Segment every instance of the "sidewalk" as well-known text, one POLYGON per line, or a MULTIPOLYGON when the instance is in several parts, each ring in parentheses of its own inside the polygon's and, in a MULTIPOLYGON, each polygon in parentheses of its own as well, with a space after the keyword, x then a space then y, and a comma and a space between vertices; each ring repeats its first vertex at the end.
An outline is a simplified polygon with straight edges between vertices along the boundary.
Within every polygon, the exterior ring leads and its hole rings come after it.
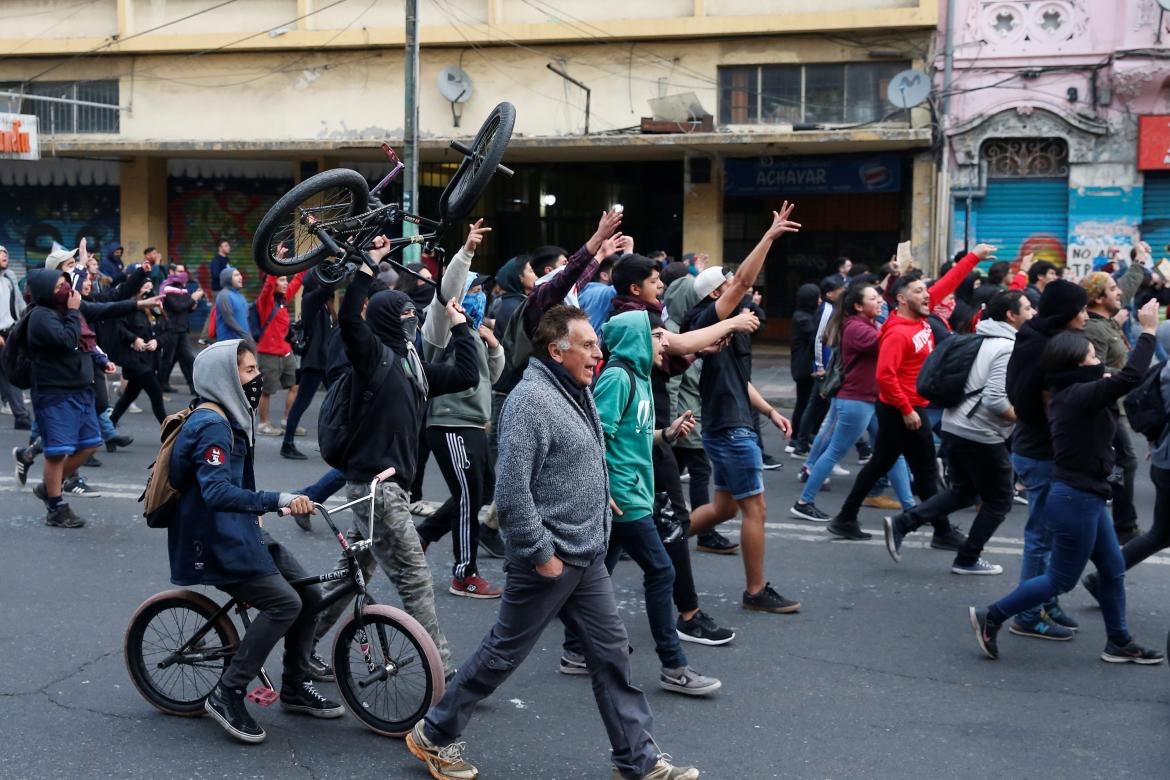
POLYGON ((796 395, 796 388, 790 372, 790 351, 788 346, 772 344, 752 344, 753 355, 752 378, 753 383, 762 396, 771 403, 790 413, 795 405, 796 395))

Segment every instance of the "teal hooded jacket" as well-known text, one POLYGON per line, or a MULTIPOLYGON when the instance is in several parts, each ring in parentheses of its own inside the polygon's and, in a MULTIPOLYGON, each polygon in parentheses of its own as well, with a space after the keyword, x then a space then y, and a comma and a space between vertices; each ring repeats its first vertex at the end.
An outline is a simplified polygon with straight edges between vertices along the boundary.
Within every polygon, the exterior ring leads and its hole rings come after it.
POLYGON ((609 474, 611 496, 622 513, 613 517, 614 522, 632 521, 652 514, 654 498, 652 449, 655 426, 655 413, 650 377, 653 361, 650 324, 646 311, 629 311, 612 317, 603 327, 604 340, 610 352, 610 360, 595 384, 593 395, 605 437, 607 470, 609 474))

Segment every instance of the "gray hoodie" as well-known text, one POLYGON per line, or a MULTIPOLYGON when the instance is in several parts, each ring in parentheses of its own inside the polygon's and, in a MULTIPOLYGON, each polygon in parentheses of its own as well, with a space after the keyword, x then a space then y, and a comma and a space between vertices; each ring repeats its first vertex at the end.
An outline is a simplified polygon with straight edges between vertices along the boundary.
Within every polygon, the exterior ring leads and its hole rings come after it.
POLYGON ((1014 423, 1000 416, 1012 407, 1006 392, 1007 366, 1015 344, 1016 330, 1006 322, 983 320, 976 326, 976 333, 986 337, 980 347, 978 355, 968 374, 965 392, 970 393, 981 390, 954 408, 945 410, 942 420, 942 430, 972 441, 990 444, 1002 444, 1010 437, 1014 428, 1014 423))
POLYGON ((197 355, 193 365, 193 382, 196 392, 201 399, 216 403, 228 414, 233 427, 238 428, 246 434, 250 444, 254 444, 254 411, 249 404, 241 383, 237 363, 237 351, 240 340, 232 339, 212 344, 197 355))
POLYGON ((19 288, 17 278, 11 267, 0 271, 0 331, 7 330, 13 327, 22 314, 26 306, 23 296, 19 288))

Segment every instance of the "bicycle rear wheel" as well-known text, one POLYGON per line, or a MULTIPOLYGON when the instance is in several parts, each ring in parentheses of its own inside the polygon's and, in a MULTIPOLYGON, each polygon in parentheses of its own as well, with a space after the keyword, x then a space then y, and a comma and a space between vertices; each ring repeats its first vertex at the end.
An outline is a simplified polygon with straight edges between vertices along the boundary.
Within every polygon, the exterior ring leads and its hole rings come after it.
POLYGON ((227 615, 222 615, 196 645, 179 657, 175 658, 175 652, 206 625, 220 607, 211 600, 198 592, 186 590, 169 590, 147 599, 134 614, 124 638, 124 660, 134 686, 149 703, 164 713, 189 717, 201 715, 205 699, 219 679, 239 644, 236 628, 227 615))
POLYGON ((309 268, 330 256, 329 252, 300 220, 302 210, 322 222, 333 222, 350 218, 363 213, 368 209, 369 191, 365 178, 351 169, 337 168, 314 175, 294 187, 274 204, 259 222, 253 241, 253 258, 257 266, 266 273, 274 275, 294 274, 309 268), (284 258, 277 257, 277 248, 286 243, 290 249, 284 258))
POLYGON ((515 121, 515 108, 510 102, 501 102, 492 112, 481 126, 470 148, 472 155, 465 157, 440 197, 439 208, 441 221, 449 224, 463 219, 472 209, 487 187, 498 166, 509 143, 515 121))
POLYGON ((347 709, 370 729, 385 736, 401 737, 407 734, 433 704, 438 702, 444 692, 444 672, 438 649, 421 624, 401 610, 383 605, 370 605, 362 609, 363 626, 351 617, 337 632, 333 650, 335 680, 347 709), (366 661, 365 652, 369 652, 370 662, 366 661))

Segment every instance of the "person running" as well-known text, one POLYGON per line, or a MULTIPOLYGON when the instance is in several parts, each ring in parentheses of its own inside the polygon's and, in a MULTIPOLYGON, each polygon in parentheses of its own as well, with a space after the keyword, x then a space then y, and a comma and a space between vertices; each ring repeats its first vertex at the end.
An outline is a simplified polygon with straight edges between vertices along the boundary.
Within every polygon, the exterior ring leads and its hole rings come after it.
POLYGON ((1101 660, 1111 663, 1161 664, 1164 654, 1137 644, 1127 628, 1124 584, 1125 565, 1106 503, 1113 493, 1108 481, 1116 457, 1111 443, 1119 420, 1117 401, 1140 384, 1153 357, 1159 304, 1151 299, 1138 313, 1141 333, 1122 371, 1108 377, 1089 340, 1082 332, 1065 332, 1054 335, 1044 348, 1042 369, 1050 396, 1047 407, 1053 452, 1052 483, 1043 508, 1052 538, 1052 552, 1046 571, 1019 584, 1013 592, 985 608, 969 607, 969 617, 981 650, 991 659, 999 658, 997 635, 1003 624, 1015 614, 1044 606, 1059 594, 1072 590, 1090 559, 1097 568, 1096 594, 1105 623, 1107 639, 1101 660))
MULTIPOLYGON (((938 468, 932 430, 925 424, 927 401, 917 393, 916 382, 922 366, 934 347, 933 333, 927 318, 937 304, 951 294, 976 265, 992 256, 995 248, 980 243, 976 248, 931 286, 913 273, 900 276, 892 285, 891 294, 898 307, 882 327, 876 373, 878 399, 875 409, 878 425, 872 457, 859 473, 839 512, 827 527, 830 533, 849 540, 863 540, 872 537, 859 526, 858 512, 864 500, 879 478, 890 470, 901 456, 905 457, 920 497, 925 500, 938 493, 938 468)), ((945 517, 935 522, 931 546, 936 549, 957 551, 966 538, 945 517)))
MULTIPOLYGON (((115 426, 141 392, 147 393, 155 419, 161 424, 167 415, 160 382, 156 371, 160 329, 165 326, 159 321, 157 312, 161 309, 145 308, 117 321, 115 333, 120 346, 117 356, 127 383, 110 416, 111 423, 115 426)), ((153 294, 153 283, 146 279, 138 294, 140 300, 150 299, 153 294)))
POLYGON ((957 406, 945 410, 941 421, 942 436, 948 447, 950 462, 948 488, 897 517, 884 519, 886 547, 896 562, 901 560, 901 544, 906 529, 921 526, 978 503, 979 508, 966 539, 957 552, 951 567, 953 573, 961 575, 995 575, 1003 573, 1002 567, 981 558, 983 548, 1002 523, 1013 504, 1014 478, 1007 443, 1013 431, 1015 415, 1006 393, 1006 374, 1017 332, 1034 314, 1029 301, 1021 290, 999 292, 987 305, 975 332, 982 339, 975 362, 970 368, 964 388, 964 400, 957 406))
POLYGON ((309 576, 293 555, 264 529, 256 516, 287 507, 291 513, 312 513, 312 501, 303 495, 257 490, 254 471, 254 416, 262 384, 255 352, 241 340, 218 341, 198 355, 192 369, 197 396, 193 413, 186 419, 171 454, 170 481, 180 490, 176 517, 167 530, 172 583, 179 586, 210 585, 259 610, 204 704, 204 710, 232 737, 244 743, 260 743, 267 735, 251 716, 245 704, 246 689, 279 639, 284 636, 283 677, 279 699, 283 709, 320 718, 342 718, 344 707, 319 693, 309 677, 309 661, 317 610, 322 597, 320 586, 310 585, 294 589, 290 581, 309 576))
MULTIPOLYGON (((773 589, 764 577, 766 504, 764 495, 762 456, 752 424, 752 408, 760 410, 786 437, 791 431, 790 422, 757 393, 748 378, 750 371, 743 361, 751 349, 742 342, 751 338, 746 332, 733 335, 727 348, 705 358, 701 378, 704 448, 712 464, 716 498, 712 503, 691 513, 691 533, 701 533, 742 513, 741 537, 746 586, 741 599, 744 609, 788 614, 799 610, 799 603, 785 598, 773 589)), ((703 328, 734 316, 748 290, 754 285, 774 241, 786 233, 799 231, 800 225, 788 219, 794 207, 785 201, 779 212, 773 212, 773 223, 729 280, 724 278, 722 268, 708 268, 694 280, 700 301, 684 321, 683 332, 703 328)))
POLYGON ((611 743, 615 777, 660 780, 693 780, 700 775, 697 769, 672 766, 654 742, 652 715, 645 695, 631 683, 628 636, 617 609, 613 586, 605 565, 610 523, 609 481, 605 464, 605 435, 589 389, 602 351, 583 310, 555 305, 543 315, 533 335, 533 354, 524 373, 505 404, 500 418, 498 481, 509 488, 497 492, 498 514, 507 549, 506 581, 498 619, 472 656, 462 665, 441 699, 407 735, 406 746, 438 780, 474 780, 479 772, 463 757, 464 745, 458 741, 478 704, 497 690, 530 653, 546 627, 556 616, 581 639, 597 705, 611 743))

